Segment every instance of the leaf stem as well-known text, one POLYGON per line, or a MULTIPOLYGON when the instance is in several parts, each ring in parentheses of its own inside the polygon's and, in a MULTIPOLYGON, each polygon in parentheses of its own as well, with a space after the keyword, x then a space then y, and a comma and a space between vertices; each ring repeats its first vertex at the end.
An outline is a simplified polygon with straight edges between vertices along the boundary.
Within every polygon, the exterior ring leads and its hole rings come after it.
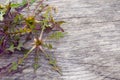
POLYGON ((41 40, 44 32, 44 28, 42 28, 39 38, 39 40, 41 40))

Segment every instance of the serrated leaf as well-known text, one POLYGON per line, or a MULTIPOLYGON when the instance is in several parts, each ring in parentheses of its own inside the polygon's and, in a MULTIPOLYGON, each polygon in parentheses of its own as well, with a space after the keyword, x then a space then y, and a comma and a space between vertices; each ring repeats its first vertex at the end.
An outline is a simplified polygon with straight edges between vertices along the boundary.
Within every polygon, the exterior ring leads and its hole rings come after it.
POLYGON ((17 45, 16 49, 21 50, 21 48, 23 45, 23 44, 19 42, 18 47, 17 45))
POLYGON ((55 39, 60 40, 58 39, 63 38, 65 34, 63 32, 57 31, 55 32, 48 37, 51 39, 55 39))
POLYGON ((31 31, 31 29, 27 28, 22 28, 24 29, 20 28, 19 31, 21 34, 30 33, 31 31))
POLYGON ((11 8, 19 8, 17 7, 22 6, 18 3, 13 3, 9 6, 11 6, 11 8))
MULTIPOLYGON (((22 0, 22 3, 23 5, 27 3, 27 0, 22 0)), ((30 4, 32 4, 37 0, 29 0, 30 2, 30 4)))
POLYGON ((8 50, 12 52, 14 52, 15 48, 13 43, 7 50, 8 50))
POLYGON ((17 14, 14 19, 14 23, 16 24, 21 23, 19 22, 23 20, 23 15, 19 14, 17 14))
POLYGON ((56 64, 56 60, 50 60, 49 63, 50 65, 55 66, 56 64))
POLYGON ((30 28, 33 29, 35 28, 35 25, 30 25, 30 28))
POLYGON ((52 44, 44 44, 44 47, 48 47, 46 48, 51 49, 53 48, 52 44))
POLYGON ((17 70, 18 66, 19 65, 15 62, 13 62, 11 68, 11 70, 17 70))
POLYGON ((52 44, 49 44, 48 47, 50 49, 54 48, 53 47, 52 44))
POLYGON ((35 71, 39 68, 39 64, 35 63, 34 62, 33 67, 35 71))

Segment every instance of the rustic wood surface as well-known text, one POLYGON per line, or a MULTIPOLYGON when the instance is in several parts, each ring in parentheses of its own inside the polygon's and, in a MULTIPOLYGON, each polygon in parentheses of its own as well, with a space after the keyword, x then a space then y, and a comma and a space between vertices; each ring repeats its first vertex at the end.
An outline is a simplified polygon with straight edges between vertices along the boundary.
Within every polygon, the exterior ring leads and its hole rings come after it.
MULTIPOLYGON (((33 73, 33 70, 30 66, 21 73, 16 74, 11 77, 4 77, 0 79, 3 80, 120 80, 120 0, 52 0, 47 3, 54 5, 58 7, 58 13, 55 17, 57 18, 55 19, 61 19, 66 21, 68 23, 66 23, 62 26, 68 34, 62 39, 53 44, 58 47, 52 51, 56 58, 57 58, 58 64, 61 67, 63 74, 61 77, 58 73, 54 72, 44 59, 41 59, 40 63, 41 65, 36 74, 33 73)), ((14 60, 17 54, 10 58, 1 58, 0 61, 0 65, 4 65, 8 63, 13 60, 14 60)), ((32 64, 33 60, 31 56, 27 61, 28 65, 32 64)), ((0 0, 1 2, 4 0, 0 0)))

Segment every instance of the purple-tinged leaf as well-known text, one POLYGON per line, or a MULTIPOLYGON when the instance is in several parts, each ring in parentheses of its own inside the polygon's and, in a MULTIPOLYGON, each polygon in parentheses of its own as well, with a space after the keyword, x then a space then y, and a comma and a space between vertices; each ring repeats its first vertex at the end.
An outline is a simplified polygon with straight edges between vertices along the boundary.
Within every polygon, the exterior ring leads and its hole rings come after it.
POLYGON ((24 5, 14 9, 18 12, 20 12, 21 11, 28 6, 28 3, 24 4, 24 5))

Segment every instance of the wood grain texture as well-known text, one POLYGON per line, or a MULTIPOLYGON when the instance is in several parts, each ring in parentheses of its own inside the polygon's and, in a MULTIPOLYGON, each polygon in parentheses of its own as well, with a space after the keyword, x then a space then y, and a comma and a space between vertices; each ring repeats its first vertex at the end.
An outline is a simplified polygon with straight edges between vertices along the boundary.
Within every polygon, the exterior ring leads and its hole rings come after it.
MULTIPOLYGON (((57 58, 58 64, 61 68, 63 73, 63 76, 61 76, 52 70, 51 70, 49 65, 47 65, 47 61, 46 61, 42 58, 40 62, 41 66, 38 70, 36 74, 32 73, 33 69, 32 68, 28 68, 23 71, 24 72, 20 74, 16 74, 10 79, 19 80, 120 80, 120 0, 52 0, 47 3, 54 5, 58 7, 58 12, 55 18, 59 20, 60 19, 64 20, 68 23, 66 23, 62 26, 68 34, 62 39, 53 44, 58 47, 52 51, 50 52, 54 53, 55 57, 57 58)), ((28 59, 28 65, 32 64, 33 61, 32 56, 28 59)), ((0 64, 3 65, 2 61, 4 62, 5 59, 1 59, 1 60, 0 64)), ((7 78, 3 76, 2 80, 7 80, 7 78)))

